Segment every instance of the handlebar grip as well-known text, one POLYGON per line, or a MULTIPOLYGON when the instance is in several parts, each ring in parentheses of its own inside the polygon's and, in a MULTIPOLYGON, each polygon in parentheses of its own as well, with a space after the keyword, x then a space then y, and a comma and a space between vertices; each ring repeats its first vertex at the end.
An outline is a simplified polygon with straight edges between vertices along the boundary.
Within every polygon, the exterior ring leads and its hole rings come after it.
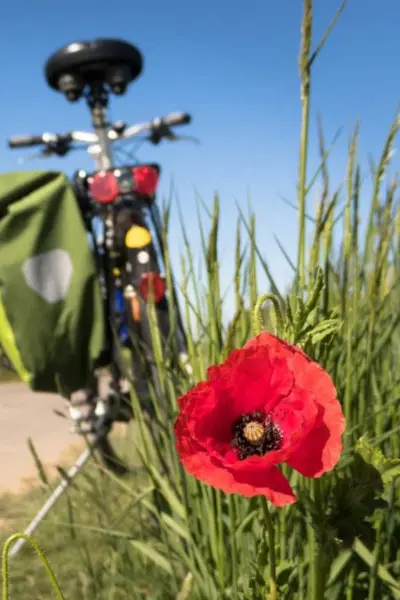
POLYGON ((192 118, 190 114, 186 113, 177 112, 175 113, 171 113, 164 117, 162 120, 163 123, 168 126, 174 126, 179 125, 188 124, 191 122, 192 118))
POLYGON ((43 144, 43 135, 22 135, 20 136, 16 136, 9 138, 8 142, 8 146, 11 148, 25 147, 29 147, 38 145, 43 144))

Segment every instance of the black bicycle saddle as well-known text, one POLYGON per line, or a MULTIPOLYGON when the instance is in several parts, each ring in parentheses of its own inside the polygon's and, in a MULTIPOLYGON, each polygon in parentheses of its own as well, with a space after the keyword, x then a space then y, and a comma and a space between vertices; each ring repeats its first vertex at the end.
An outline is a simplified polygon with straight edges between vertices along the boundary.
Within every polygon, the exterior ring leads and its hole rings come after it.
MULTIPOLYGON (((96 39, 92 41, 74 42, 59 49, 49 57, 45 65, 45 75, 48 85, 55 90, 67 93, 65 81, 74 83, 76 89, 97 83, 108 84, 114 93, 123 93, 126 89, 127 85, 136 79, 142 71, 143 65, 142 55, 136 47, 127 42, 117 39, 96 39)), ((67 86, 69 90, 72 85, 67 86)))

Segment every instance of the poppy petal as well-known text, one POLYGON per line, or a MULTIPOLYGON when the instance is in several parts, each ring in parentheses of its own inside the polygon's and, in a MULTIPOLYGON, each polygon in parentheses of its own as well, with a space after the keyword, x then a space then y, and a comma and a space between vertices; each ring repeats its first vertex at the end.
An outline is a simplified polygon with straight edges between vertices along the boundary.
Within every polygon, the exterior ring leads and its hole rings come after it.
POLYGON ((280 357, 287 358, 293 356, 293 354, 301 354, 308 362, 313 360, 298 347, 268 332, 264 331, 249 340, 244 347, 244 349, 257 348, 268 348, 268 352, 272 355, 273 354, 280 357))
POLYGON ((341 407, 337 397, 335 386, 327 372, 299 348, 266 332, 263 332, 248 342, 244 348, 264 347, 266 344, 279 354, 286 357, 287 365, 294 374, 296 385, 312 394, 316 399, 318 410, 318 415, 314 427, 299 446, 293 448, 293 454, 287 462, 291 467, 307 477, 318 477, 334 468, 339 460, 342 450, 342 435, 345 429, 345 421, 341 407))
POLYGON ((279 426, 283 435, 283 449, 290 449, 291 452, 295 450, 300 443, 306 438, 311 430, 314 426, 319 413, 318 405, 314 400, 313 395, 306 391, 300 388, 296 385, 291 394, 275 407, 271 414, 274 424, 279 426))
POLYGON ((286 362, 281 358, 269 355, 267 349, 262 348, 251 351, 246 353, 242 351, 240 357, 235 350, 235 358, 230 358, 221 365, 210 368, 208 374, 210 382, 217 383, 221 386, 225 385, 232 399, 229 412, 226 416, 234 420, 245 412, 251 412, 258 410, 270 411, 280 400, 289 394, 294 384, 293 374, 288 370, 286 362))
POLYGON ((296 498, 286 478, 276 467, 261 470, 257 469, 242 473, 232 471, 221 464, 207 453, 200 451, 200 447, 195 445, 192 440, 188 441, 190 448, 186 445, 187 454, 181 441, 178 446, 178 450, 183 465, 190 474, 207 484, 228 494, 236 493, 249 498, 258 495, 264 495, 272 503, 278 507, 296 502, 296 498))
POLYGON ((315 426, 288 462, 291 466, 304 475, 310 477, 318 477, 334 468, 339 460, 342 449, 342 435, 345 429, 345 421, 341 406, 338 400, 335 387, 329 375, 317 363, 309 361, 307 365, 298 353, 292 360, 291 366, 296 372, 296 382, 305 389, 309 390, 316 396, 319 407, 319 415, 315 426))
POLYGON ((320 406, 320 413, 318 419, 319 425, 312 429, 300 445, 293 453, 286 462, 294 469, 303 475, 309 477, 318 477, 334 468, 339 461, 342 450, 342 437, 345 427, 345 420, 338 401, 329 403, 324 406, 320 406))

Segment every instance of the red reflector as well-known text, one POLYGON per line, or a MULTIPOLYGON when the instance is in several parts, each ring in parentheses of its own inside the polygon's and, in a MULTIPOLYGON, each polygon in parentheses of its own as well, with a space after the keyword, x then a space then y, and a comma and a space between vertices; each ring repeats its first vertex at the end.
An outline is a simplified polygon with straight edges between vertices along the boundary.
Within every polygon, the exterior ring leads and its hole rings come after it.
POLYGON ((113 203, 119 194, 119 189, 117 180, 113 173, 106 171, 99 171, 94 176, 89 179, 89 190, 93 199, 103 204, 113 203))
POLYGON ((159 302, 164 298, 166 291, 166 284, 165 279, 155 272, 151 272, 149 273, 144 273, 141 277, 139 284, 139 291, 144 300, 147 301, 152 293, 155 303, 159 302))
POLYGON ((154 167, 148 166, 137 166, 132 169, 133 174, 134 178, 134 188, 137 193, 141 195, 150 196, 154 195, 158 184, 159 175, 158 171, 154 167))

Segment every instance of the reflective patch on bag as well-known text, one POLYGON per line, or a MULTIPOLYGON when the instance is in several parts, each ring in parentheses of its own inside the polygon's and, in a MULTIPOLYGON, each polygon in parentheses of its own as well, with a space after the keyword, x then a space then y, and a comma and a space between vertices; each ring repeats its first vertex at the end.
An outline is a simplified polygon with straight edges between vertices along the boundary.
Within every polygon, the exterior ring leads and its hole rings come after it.
POLYGON ((43 299, 52 304, 58 302, 66 297, 71 282, 73 271, 73 266, 69 255, 65 250, 57 249, 51 251, 36 255, 24 261, 22 269, 27 285, 39 294, 43 299))

